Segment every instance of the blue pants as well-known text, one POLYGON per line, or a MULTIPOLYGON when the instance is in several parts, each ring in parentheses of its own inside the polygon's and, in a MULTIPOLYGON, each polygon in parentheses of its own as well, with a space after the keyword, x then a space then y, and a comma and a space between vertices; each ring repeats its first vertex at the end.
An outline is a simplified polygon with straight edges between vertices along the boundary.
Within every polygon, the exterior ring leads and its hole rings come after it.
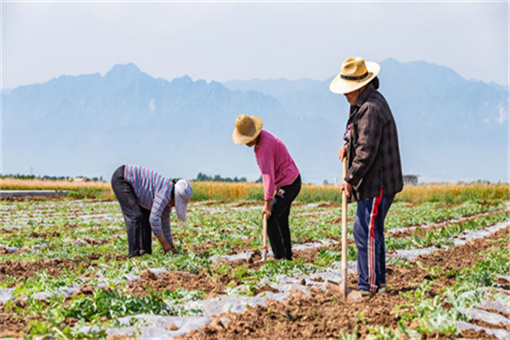
POLYGON ((357 209, 353 227, 354 238, 357 246, 357 255, 358 289, 368 291, 376 293, 378 288, 386 284, 385 272, 386 272, 385 252, 384 229, 384 221, 387 213, 394 199, 394 195, 390 196, 385 196, 381 187, 380 196, 357 202, 357 209))

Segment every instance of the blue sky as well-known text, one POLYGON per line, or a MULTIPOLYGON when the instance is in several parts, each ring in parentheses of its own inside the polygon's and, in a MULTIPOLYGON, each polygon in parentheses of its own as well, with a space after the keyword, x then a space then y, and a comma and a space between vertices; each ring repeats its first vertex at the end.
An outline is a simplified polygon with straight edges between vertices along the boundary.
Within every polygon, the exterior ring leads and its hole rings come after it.
POLYGON ((381 61, 389 57, 402 61, 422 60, 450 67, 465 78, 507 84, 509 75, 508 20, 508 2, 345 2, 215 2, 211 1, 195 2, 38 2, 2 1, 2 88, 8 88, 46 81, 63 74, 72 75, 107 72, 114 64, 132 62, 152 76, 172 79, 186 74, 195 79, 223 81, 237 79, 270 78, 308 78, 323 80, 337 73, 343 60, 352 56, 361 56, 368 60, 381 61))

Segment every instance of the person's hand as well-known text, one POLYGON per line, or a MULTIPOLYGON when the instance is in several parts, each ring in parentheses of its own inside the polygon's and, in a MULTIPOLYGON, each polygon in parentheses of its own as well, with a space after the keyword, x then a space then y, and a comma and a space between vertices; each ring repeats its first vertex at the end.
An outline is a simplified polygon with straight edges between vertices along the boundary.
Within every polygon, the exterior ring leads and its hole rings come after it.
POLYGON ((176 247, 175 247, 173 243, 169 243, 165 238, 166 237, 162 236, 157 239, 160 241, 162 247, 165 254, 169 252, 170 251, 175 254, 178 252, 176 247))
POLYGON ((262 211, 262 217, 263 219, 265 214, 266 216, 266 218, 269 219, 271 215, 271 210, 270 201, 265 201, 264 207, 262 211))
POLYGON ((345 157, 346 159, 347 153, 347 145, 344 145, 344 146, 340 148, 339 153, 339 157, 340 161, 343 161, 345 157))
POLYGON ((178 251, 174 244, 172 244, 174 243, 170 244, 170 248, 169 252, 170 250, 173 254, 177 254, 178 252, 178 251))
POLYGON ((344 180, 341 186, 341 191, 342 193, 345 189, 347 197, 350 197, 352 192, 352 185, 344 180))
POLYGON ((173 243, 168 243, 167 241, 167 243, 163 245, 163 249, 165 254, 169 252, 173 252, 171 253, 176 254, 179 252, 173 243))

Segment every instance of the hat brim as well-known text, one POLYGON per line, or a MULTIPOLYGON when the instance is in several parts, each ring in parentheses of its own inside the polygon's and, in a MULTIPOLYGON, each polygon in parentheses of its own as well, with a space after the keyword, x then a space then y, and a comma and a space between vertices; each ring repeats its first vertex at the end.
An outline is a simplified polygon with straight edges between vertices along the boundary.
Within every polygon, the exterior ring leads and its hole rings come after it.
POLYGON ((232 136, 232 141, 233 139, 234 144, 241 145, 250 143, 252 141, 257 138, 261 131, 263 126, 263 122, 262 119, 256 116, 250 116, 250 118, 254 122, 255 128, 255 132, 254 130, 252 134, 247 135, 239 133, 237 129, 234 129, 232 136))
POLYGON ((329 88, 331 92, 338 94, 344 94, 349 93, 361 88, 366 85, 376 77, 379 73, 380 67, 377 63, 373 62, 366 62, 368 74, 364 79, 358 80, 346 80, 341 78, 341 72, 334 78, 330 84, 329 88))

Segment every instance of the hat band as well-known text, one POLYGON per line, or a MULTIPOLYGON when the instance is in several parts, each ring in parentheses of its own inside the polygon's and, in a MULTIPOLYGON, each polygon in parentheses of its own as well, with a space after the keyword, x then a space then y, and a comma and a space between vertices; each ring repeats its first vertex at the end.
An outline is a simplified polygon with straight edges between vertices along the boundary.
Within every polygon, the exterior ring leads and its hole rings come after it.
POLYGON ((360 80, 366 78, 367 74, 368 76, 368 70, 366 73, 360 76, 348 76, 341 74, 340 77, 345 80, 360 80))

